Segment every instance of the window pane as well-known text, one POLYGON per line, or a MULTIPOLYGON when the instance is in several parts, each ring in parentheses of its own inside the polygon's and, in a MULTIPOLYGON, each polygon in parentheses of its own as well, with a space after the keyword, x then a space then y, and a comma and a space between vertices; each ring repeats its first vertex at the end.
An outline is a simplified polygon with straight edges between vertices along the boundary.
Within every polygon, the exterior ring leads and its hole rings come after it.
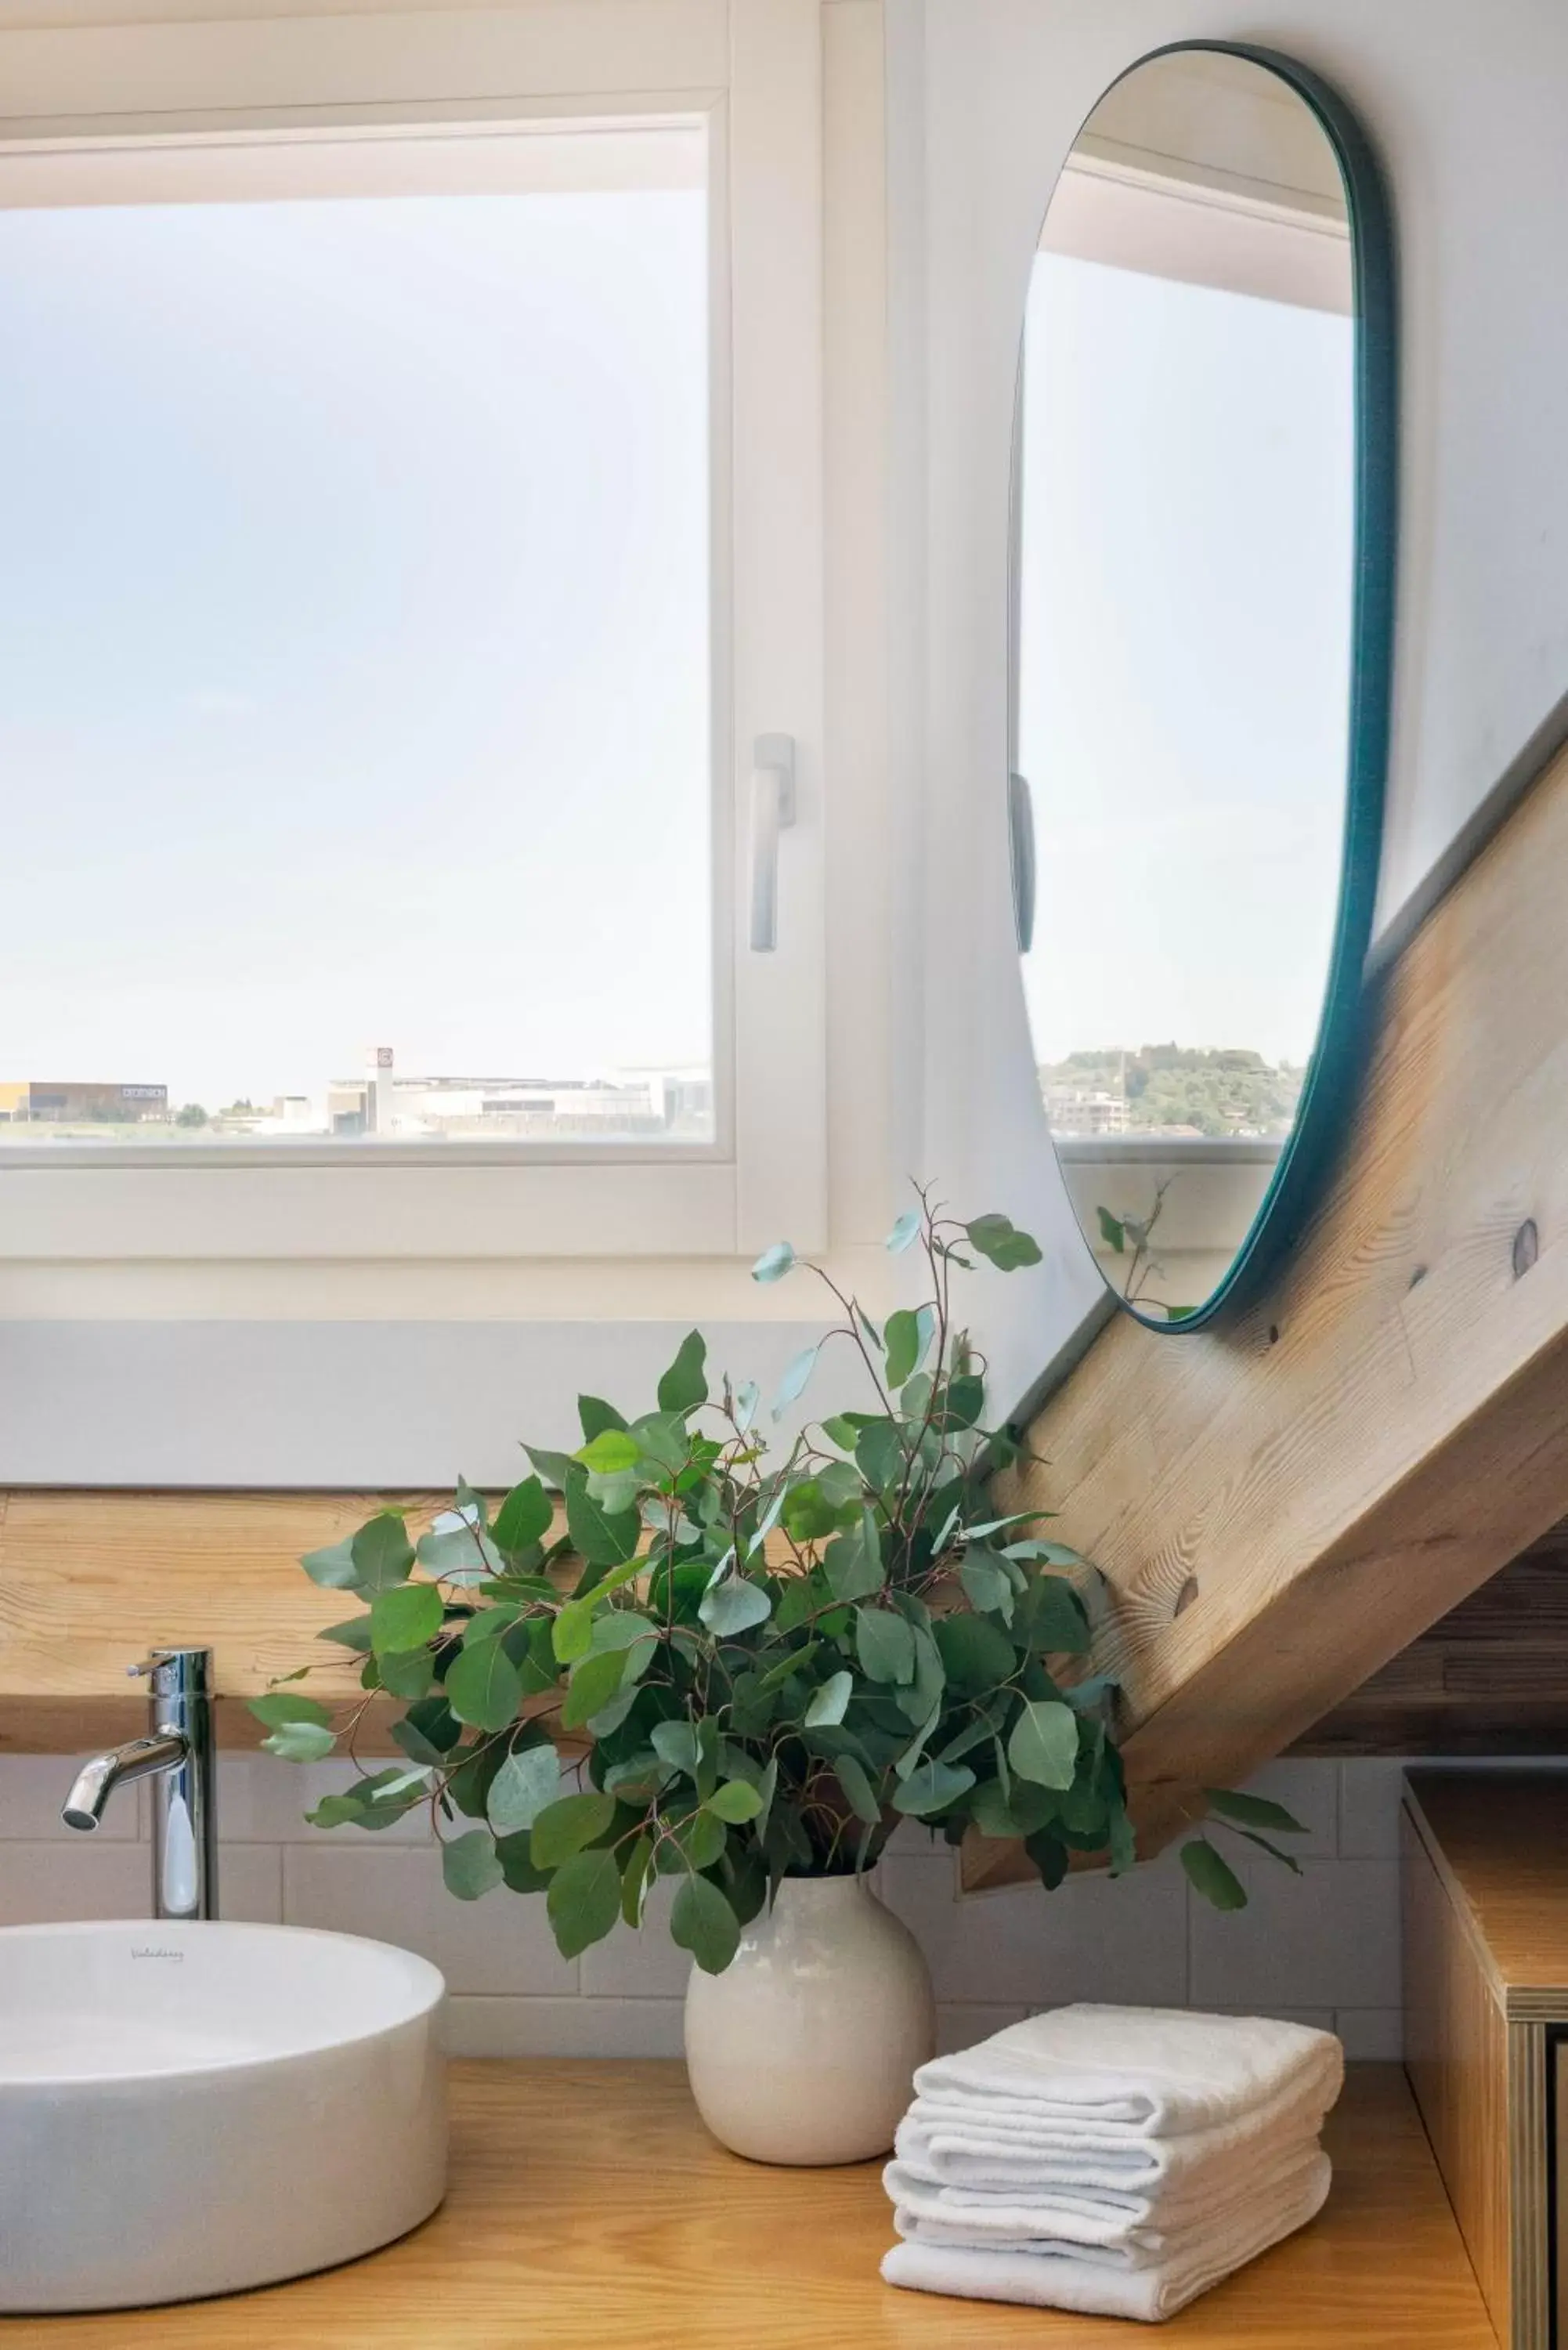
POLYGON ((36 158, 0 216, 0 796, 7 889, 0 938, 0 1108, 5 1142, 355 1139, 707 1141, 713 1130, 707 211, 700 133, 671 130, 321 141, 102 159, 36 158))

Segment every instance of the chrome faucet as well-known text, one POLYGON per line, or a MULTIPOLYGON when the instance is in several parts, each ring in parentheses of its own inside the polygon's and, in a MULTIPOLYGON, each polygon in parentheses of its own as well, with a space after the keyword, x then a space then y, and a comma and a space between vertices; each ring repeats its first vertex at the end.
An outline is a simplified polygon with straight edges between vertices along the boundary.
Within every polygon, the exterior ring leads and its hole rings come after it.
POLYGON ((214 1747, 210 1676, 212 1651, 202 1648, 155 1649, 145 1663, 128 1669, 149 1679, 151 1733, 89 1760, 77 1774, 61 1814, 66 1825, 87 1833, 97 1829, 115 1787, 146 1777, 153 1778, 152 1915, 159 1919, 203 1919, 218 1915, 214 1747))

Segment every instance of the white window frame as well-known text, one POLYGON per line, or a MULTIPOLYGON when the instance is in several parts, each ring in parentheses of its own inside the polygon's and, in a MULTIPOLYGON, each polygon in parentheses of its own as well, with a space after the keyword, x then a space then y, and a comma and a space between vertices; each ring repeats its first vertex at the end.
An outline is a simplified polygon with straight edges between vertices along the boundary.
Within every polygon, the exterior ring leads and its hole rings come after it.
POLYGON ((518 1144, 235 1145, 0 1146, 0 1257, 37 1261, 483 1259, 747 1255, 784 1232, 807 1248, 826 1241, 823 621, 822 38, 819 0, 525 0, 512 9, 168 23, 0 34, 0 193, 49 159, 293 137, 697 122, 708 132, 712 263, 713 903, 715 1139, 711 1146, 518 1144), (780 845, 777 945, 754 952, 736 912, 747 900, 752 743, 769 732, 794 737, 798 816, 780 845))

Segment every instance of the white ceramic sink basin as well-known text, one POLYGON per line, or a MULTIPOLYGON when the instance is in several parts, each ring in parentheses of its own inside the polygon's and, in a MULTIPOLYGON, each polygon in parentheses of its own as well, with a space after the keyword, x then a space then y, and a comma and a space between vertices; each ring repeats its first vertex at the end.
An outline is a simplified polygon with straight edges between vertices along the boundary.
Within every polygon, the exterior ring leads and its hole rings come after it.
POLYGON ((441 2199, 446 2174, 445 2086, 438 2039, 443 1978, 422 1959, 384 1944, 328 1933, 246 1924, 128 1921, 0 1929, 0 2313, 127 2307, 229 2292, 333 2265, 385 2243, 421 2221, 441 2199))

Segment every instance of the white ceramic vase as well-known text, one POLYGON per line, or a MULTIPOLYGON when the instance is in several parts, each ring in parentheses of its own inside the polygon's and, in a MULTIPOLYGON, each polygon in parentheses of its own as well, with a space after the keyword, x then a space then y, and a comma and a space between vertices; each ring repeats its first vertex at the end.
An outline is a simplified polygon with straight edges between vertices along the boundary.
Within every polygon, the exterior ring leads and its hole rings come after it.
POLYGON ((781 2165, 833 2165, 886 2154, 912 2096, 911 2074, 933 2054, 935 2016, 929 1970, 916 1940, 858 1877, 784 1877, 773 1905, 743 1930, 737 1955, 722 1976, 691 1971, 685 2006, 685 2048, 693 2095, 706 2126, 723 2145, 752 2160, 781 2165))

